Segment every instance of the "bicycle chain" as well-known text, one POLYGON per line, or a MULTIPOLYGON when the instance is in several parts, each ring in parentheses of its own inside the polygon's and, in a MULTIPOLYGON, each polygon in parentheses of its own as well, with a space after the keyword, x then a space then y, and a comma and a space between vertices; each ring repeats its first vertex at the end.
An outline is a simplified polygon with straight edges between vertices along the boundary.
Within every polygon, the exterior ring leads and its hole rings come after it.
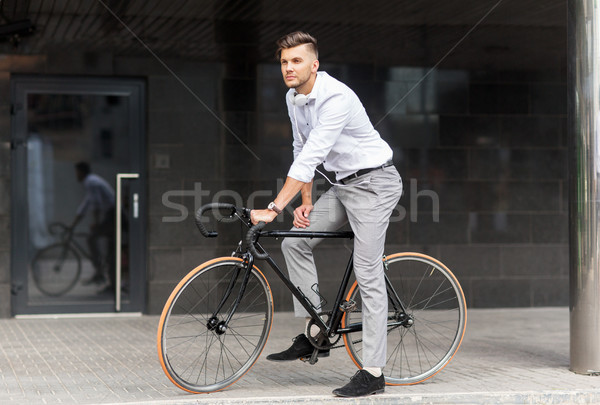
MULTIPOLYGON (((358 339, 352 341, 353 344, 360 343, 364 340, 362 339, 358 339)), ((344 345, 333 346, 329 348, 332 349, 333 349, 345 347, 345 343, 344 345)), ((388 330, 388 334, 390 330, 394 330, 400 327, 400 325, 396 325, 398 326, 395 326, 391 329, 388 330)), ((349 312, 357 313, 362 311, 356 310, 352 311, 349 312)), ((339 336, 338 339, 336 340, 336 344, 339 339, 339 336)), ((329 312, 331 312, 330 310, 329 312)))

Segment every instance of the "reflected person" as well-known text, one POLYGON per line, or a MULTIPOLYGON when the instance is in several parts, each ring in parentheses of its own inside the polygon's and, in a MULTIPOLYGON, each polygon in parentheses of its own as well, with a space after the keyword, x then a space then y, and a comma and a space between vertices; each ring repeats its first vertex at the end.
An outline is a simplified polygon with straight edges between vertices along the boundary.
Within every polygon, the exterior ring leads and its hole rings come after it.
POLYGON ((114 290, 115 274, 115 194, 114 190, 104 178, 92 173, 90 165, 86 162, 80 162, 75 165, 75 170, 78 181, 82 184, 85 190, 85 195, 77 210, 76 216, 71 226, 72 230, 90 211, 91 217, 90 234, 87 241, 95 273, 90 279, 85 281, 84 284, 102 284, 105 280, 102 263, 107 263, 109 283, 105 290, 114 290), (103 259, 100 242, 103 238, 107 240, 106 254, 103 259))

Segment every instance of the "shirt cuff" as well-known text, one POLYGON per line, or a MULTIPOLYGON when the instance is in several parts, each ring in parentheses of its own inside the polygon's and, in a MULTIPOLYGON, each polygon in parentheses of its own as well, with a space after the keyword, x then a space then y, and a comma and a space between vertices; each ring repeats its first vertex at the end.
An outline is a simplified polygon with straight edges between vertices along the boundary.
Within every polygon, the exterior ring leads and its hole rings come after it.
POLYGON ((309 183, 313 179, 314 175, 314 171, 311 172, 310 169, 306 170, 308 168, 303 168, 296 164, 292 164, 288 173, 288 177, 290 177, 294 179, 305 183, 309 183))

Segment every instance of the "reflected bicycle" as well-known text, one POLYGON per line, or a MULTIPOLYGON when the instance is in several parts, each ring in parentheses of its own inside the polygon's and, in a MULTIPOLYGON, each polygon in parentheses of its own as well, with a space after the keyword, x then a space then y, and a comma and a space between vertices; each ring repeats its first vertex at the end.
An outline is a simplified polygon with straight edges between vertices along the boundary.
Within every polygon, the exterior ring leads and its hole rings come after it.
POLYGON ((63 295, 72 289, 80 278, 82 267, 82 258, 92 261, 89 253, 79 244, 75 238, 86 238, 88 235, 84 233, 74 233, 73 229, 61 223, 54 223, 48 226, 50 234, 58 237, 59 242, 50 245, 39 250, 35 255, 31 263, 31 268, 33 279, 37 288, 43 293, 49 296, 59 296, 63 295))
MULTIPOLYGON (((232 256, 215 258, 200 265, 187 274, 173 290, 164 307, 159 322, 157 337, 157 349, 162 369, 173 384, 186 391, 194 393, 207 393, 222 390, 239 380, 254 364, 262 352, 269 335, 273 318, 273 300, 270 286, 262 271, 255 264, 255 259, 265 260, 283 283, 311 315, 307 330, 316 325, 320 332, 314 337, 306 334, 314 348, 313 354, 304 361, 315 364, 319 350, 344 347, 357 367, 362 368, 362 305, 358 283, 350 283, 353 266, 351 253, 331 311, 322 311, 293 284, 259 242, 260 237, 353 238, 353 232, 264 231, 265 222, 252 226, 249 209, 221 203, 203 205, 196 213, 196 224, 204 237, 216 237, 219 233, 207 230, 202 221, 204 212, 211 210, 239 220, 249 228, 244 241, 240 241, 232 256)), ((404 252, 387 255, 382 258, 388 295, 387 364, 383 371, 387 385, 407 385, 419 383, 432 377, 448 364, 460 346, 466 329, 467 309, 463 292, 457 279, 447 267, 439 261, 424 254, 404 252)))

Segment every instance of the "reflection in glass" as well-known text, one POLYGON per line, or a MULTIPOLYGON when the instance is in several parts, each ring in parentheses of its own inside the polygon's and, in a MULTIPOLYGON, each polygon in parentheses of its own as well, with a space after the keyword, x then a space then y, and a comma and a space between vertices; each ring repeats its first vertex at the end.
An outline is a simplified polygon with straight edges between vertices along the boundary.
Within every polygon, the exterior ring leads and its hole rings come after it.
MULTIPOLYGON (((30 275, 28 286, 30 304, 73 304, 114 301, 115 228, 114 207, 114 184, 116 173, 129 170, 128 104, 124 97, 116 96, 75 94, 29 94, 27 100, 28 138, 27 142, 29 250, 30 275)), ((125 274, 129 273, 124 262, 125 274)), ((124 285, 128 286, 128 280, 124 279, 124 285)), ((126 291, 122 299, 127 300, 126 291)))

